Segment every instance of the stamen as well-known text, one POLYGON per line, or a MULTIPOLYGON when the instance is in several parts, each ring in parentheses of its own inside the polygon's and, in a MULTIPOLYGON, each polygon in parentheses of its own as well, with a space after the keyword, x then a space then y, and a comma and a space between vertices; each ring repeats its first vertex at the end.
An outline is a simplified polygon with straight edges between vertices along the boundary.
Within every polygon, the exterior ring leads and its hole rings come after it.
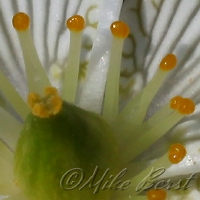
MULTIPOLYGON (((184 146, 180 144, 174 144, 169 148, 169 152, 165 154, 161 157, 156 160, 155 162, 151 162, 151 163, 149 166, 134 177, 131 180, 132 183, 137 185, 133 185, 133 187, 137 187, 137 191, 138 190, 140 189, 140 185, 138 189, 138 183, 140 183, 140 181, 150 173, 151 174, 152 174, 158 169, 162 171, 162 169, 165 170, 169 168, 172 164, 176 164, 180 162, 185 156, 186 154, 186 150, 184 146)), ((152 195, 149 194, 151 193, 149 190, 150 193, 148 194, 147 192, 147 196, 148 198, 153 199, 153 195, 152 195)), ((134 191, 131 191, 131 193, 130 195, 134 196, 138 194, 134 191)), ((161 176, 154 177, 154 182, 156 182, 160 177, 161 176)), ((162 192, 164 200, 166 197, 165 192, 162 192)), ((130 169, 134 166, 134 162, 133 164, 130 164, 129 167, 130 169)), ((156 194, 154 198, 157 199, 158 198, 155 198, 159 193, 156 192, 155 194, 156 194)), ((149 176, 149 180, 150 179, 153 177, 149 176)), ((148 179, 144 181, 148 182, 148 179)), ((152 190, 152 194, 155 193, 152 190)), ((159 200, 162 199, 160 195, 160 197, 159 200)), ((161 187, 160 189, 162 189, 161 187)))
POLYGON ((187 152, 186 151, 185 147, 181 144, 178 143, 176 144, 171 145, 171 146, 168 153, 168 157, 171 163, 176 164, 182 161, 182 160, 186 155, 187 152))
MULTIPOLYGON (((166 118, 162 119, 162 123, 161 124, 156 122, 149 127, 148 128, 148 124, 147 125, 148 129, 143 128, 143 124, 142 125, 138 127, 137 133, 137 137, 131 136, 126 138, 126 139, 123 144, 125 143, 127 148, 123 148, 123 154, 127 154, 126 158, 122 155, 121 155, 123 164, 124 163, 126 163, 133 159, 133 158, 141 153, 149 147, 165 134, 168 131, 183 118, 186 113, 190 114, 195 111, 195 107, 194 102, 190 99, 182 98, 178 98, 181 99, 181 100, 179 104, 177 104, 177 112, 176 110, 166 117, 166 118), (141 131, 145 130, 145 132, 141 132, 141 131), (133 152, 133 148, 134 146, 134 150, 133 152)), ((147 122, 143 123, 147 123, 149 122, 147 122)))
POLYGON ((150 200, 166 200, 167 194, 165 190, 161 189, 153 189, 147 192, 147 199, 150 200))
POLYGON ((137 113, 137 117, 136 124, 141 124, 146 114, 147 109, 156 93, 162 84, 168 73, 167 72, 175 67, 177 62, 176 56, 172 54, 170 54, 163 58, 160 64, 160 67, 157 73, 154 77, 148 84, 144 89, 142 95, 139 108, 137 113))
POLYGON ((132 125, 128 126, 126 126, 126 130, 124 134, 123 135, 123 140, 122 138, 119 142, 119 146, 122 147, 126 144, 129 144, 130 141, 134 141, 137 136, 141 136, 144 133, 148 131, 152 128, 155 128, 159 123, 163 123, 163 120, 171 116, 172 118, 172 114, 176 115, 173 110, 177 110, 178 112, 178 107, 181 100, 184 99, 184 98, 180 96, 175 96, 177 97, 172 98, 169 103, 164 106, 159 110, 150 118, 144 122, 139 126, 136 126, 136 127, 132 125))
POLYGON ((43 98, 39 95, 35 93, 30 93, 28 96, 28 100, 27 100, 29 105, 32 109, 33 116, 34 115, 43 118, 47 118, 53 115, 55 115, 59 113, 62 108, 62 99, 59 97, 57 89, 52 87, 49 87, 45 89, 45 95, 43 98))
MULTIPOLYGON (((168 71, 172 69, 176 66, 177 60, 175 55, 171 54, 170 54, 163 58, 163 59, 160 64, 160 68, 159 68, 157 73, 156 74, 153 78, 147 85, 138 95, 139 96, 135 99, 131 100, 121 113, 119 117, 121 118, 125 117, 127 119, 135 119, 134 121, 134 126, 137 126, 141 124, 146 114, 147 109, 149 106, 153 98, 162 84, 164 80, 168 74, 168 71), (135 112, 132 112, 135 107, 139 107, 138 108, 135 112)), ((133 123, 131 120, 130 123, 133 123)))
POLYGON ((163 123, 163 120, 167 118, 169 116, 174 112, 170 107, 169 104, 167 104, 164 106, 159 110, 150 118, 139 126, 136 127, 132 125, 133 126, 128 126, 126 127, 126 131, 123 132, 123 140, 122 138, 119 142, 119 146, 122 148, 126 143, 126 145, 128 144, 133 145, 129 143, 131 142, 129 141, 134 141, 136 137, 140 137, 143 134, 151 129, 156 127, 157 124, 162 123, 163 123))
POLYGON ((22 119, 25 119, 30 111, 27 105, 23 99, 21 97, 7 78, 2 72, 1 70, 0 73, 0 82, 1 88, 0 86, 1 91, 2 91, 9 102, 10 102, 14 109, 15 109, 22 119))
POLYGON ((82 32, 84 28, 84 20, 82 16, 76 15, 74 16, 73 16, 67 20, 66 24, 70 31, 70 44, 67 65, 64 72, 64 77, 63 86, 62 97, 67 101, 71 103, 75 103, 76 94, 78 82, 79 65, 80 59, 81 46, 82 36, 82 32))
POLYGON ((115 21, 117 22, 112 23, 110 27, 111 31, 113 35, 113 39, 112 42, 110 59, 108 72, 104 99, 103 108, 103 115, 108 121, 112 121, 117 115, 118 114, 119 100, 119 82, 120 74, 121 60, 123 44, 124 40, 129 34, 129 28, 124 22, 120 21, 115 21))
POLYGON ((30 21, 28 15, 24 13, 21 12, 16 14, 13 18, 12 23, 13 21, 13 26, 17 31, 20 43, 23 53, 24 61, 26 69, 27 81, 28 83, 29 91, 33 91, 42 94, 42 88, 44 88, 51 84, 50 83, 43 68, 36 51, 31 34, 29 29, 29 25, 30 21))
MULTIPOLYGON (((161 172, 164 170, 168 169, 172 164, 169 160, 168 158, 168 154, 164 154, 161 158, 158 158, 155 162, 151 162, 148 167, 143 170, 138 174, 131 179, 131 183, 133 183, 133 187, 138 189, 137 190, 139 192, 137 192, 134 190, 130 191, 130 195, 135 197, 140 192, 140 185, 137 185, 145 178, 143 177, 147 177, 146 182, 150 181, 151 183, 152 176, 148 176, 148 174, 154 174, 155 172, 159 174, 161 172)), ((159 180, 160 176, 155 176, 153 181, 155 182, 159 180)), ((130 169, 131 169, 130 167, 134 167, 134 163, 131 165, 130 163, 129 168, 130 169)), ((158 188, 161 189, 163 188, 158 188)))
POLYGON ((192 114, 193 113, 195 109, 195 105, 193 101, 191 99, 187 98, 183 98, 179 96, 174 97, 172 100, 171 98, 170 105, 172 109, 174 109, 178 110, 181 114, 186 115, 192 114))
MULTIPOLYGON (((124 141, 128 139, 126 138, 134 137, 135 130, 140 130, 140 126, 143 125, 143 122, 146 115, 146 112, 153 98, 158 90, 160 86, 163 82, 168 73, 165 68, 169 70, 174 68, 176 64, 177 60, 175 55, 171 54, 170 54, 163 58, 163 59, 160 64, 161 67, 159 68, 157 73, 154 77, 140 93, 130 101, 118 115, 112 124, 112 127, 114 127, 116 131, 116 136, 118 140, 119 144, 123 144, 122 146, 124 145, 124 141), (164 68, 165 70, 161 69, 162 68, 164 68)), ((159 119, 163 119, 163 117, 167 117, 172 111, 169 108, 169 106, 165 106, 165 108, 160 110, 158 114, 159 115, 154 116, 156 117, 149 123, 155 122, 156 118, 159 119)), ((147 123, 147 128, 145 127, 144 129, 148 129, 149 125, 147 123)), ((152 125, 150 124, 150 128, 152 125)), ((177 115, 179 114, 174 114, 177 115)))

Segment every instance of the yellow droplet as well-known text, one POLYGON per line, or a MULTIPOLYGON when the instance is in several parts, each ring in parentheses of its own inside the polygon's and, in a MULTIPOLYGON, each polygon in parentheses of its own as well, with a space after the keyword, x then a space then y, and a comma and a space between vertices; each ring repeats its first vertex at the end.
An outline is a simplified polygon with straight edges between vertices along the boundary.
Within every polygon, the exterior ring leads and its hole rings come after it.
POLYGON ((163 71, 168 71, 173 69, 176 65, 177 63, 177 59, 175 55, 173 54, 169 54, 165 56, 162 60, 160 64, 160 69, 165 70, 163 71))
POLYGON ((20 12, 14 15, 12 20, 13 26, 17 31, 27 31, 25 30, 29 29, 30 23, 30 19, 29 17, 26 13, 20 12))
POLYGON ((183 98, 180 102, 178 108, 178 110, 181 114, 186 115, 192 114, 195 110, 195 105, 193 101, 191 99, 187 98, 183 98))
POLYGON ((184 97, 178 96, 175 97, 170 100, 170 106, 171 108, 176 110, 177 108, 178 110, 178 106, 181 101, 183 98, 184 97))
POLYGON ((168 157, 171 163, 176 164, 177 164, 182 161, 182 159, 186 156, 186 152, 187 154, 185 147, 181 144, 177 143, 172 145, 171 146, 168 153, 168 157))
POLYGON ((126 38, 129 34, 130 30, 129 27, 125 22, 121 21, 115 21, 117 22, 113 22, 110 27, 112 33, 115 37, 122 38, 126 38))
POLYGON ((75 15, 71 17, 67 20, 66 25, 71 31, 75 31, 78 32, 83 30, 85 25, 84 18, 82 16, 78 15, 75 15))
POLYGON ((147 193, 147 199, 150 200, 166 200, 167 194, 165 190, 161 189, 151 189, 153 190, 149 190, 147 193))

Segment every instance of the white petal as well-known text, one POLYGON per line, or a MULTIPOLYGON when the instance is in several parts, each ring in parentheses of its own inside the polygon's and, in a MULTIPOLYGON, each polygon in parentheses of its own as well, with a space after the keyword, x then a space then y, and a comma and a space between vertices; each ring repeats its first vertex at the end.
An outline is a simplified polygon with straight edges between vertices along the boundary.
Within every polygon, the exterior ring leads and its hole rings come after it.
POLYGON ((121 0, 115 1, 117 0, 111 0, 107 1, 104 1, 101 8, 100 15, 100 20, 98 24, 98 27, 95 40, 93 46, 89 64, 88 69, 88 74, 86 79, 86 83, 82 92, 79 105, 87 110, 93 111, 99 113, 101 112, 102 100, 103 100, 105 84, 106 82, 106 77, 108 66, 109 58, 108 60, 109 51, 111 44, 111 34, 109 29, 111 22, 118 20, 122 4, 121 0))

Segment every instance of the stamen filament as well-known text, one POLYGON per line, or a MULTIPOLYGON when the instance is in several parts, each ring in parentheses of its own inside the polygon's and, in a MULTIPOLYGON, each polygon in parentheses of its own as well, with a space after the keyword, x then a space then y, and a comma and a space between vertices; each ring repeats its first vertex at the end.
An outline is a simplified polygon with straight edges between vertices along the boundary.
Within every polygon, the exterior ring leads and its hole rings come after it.
POLYGON ((137 118, 135 120, 135 124, 141 124, 144 119, 147 110, 152 100, 155 95, 166 77, 168 73, 165 71, 159 69, 157 73, 154 77, 148 84, 144 89, 144 92, 143 90, 141 99, 140 103, 139 108, 137 111, 137 118))
MULTIPOLYGON (((158 159, 154 162, 150 164, 147 168, 137 175, 131 179, 131 183, 135 184, 132 186, 137 189, 137 191, 133 190, 129 192, 132 193, 129 195, 134 196, 135 196, 139 194, 142 191, 138 191, 140 190, 140 186, 139 184, 148 174, 152 174, 155 170, 160 170, 160 172, 164 171, 172 165, 168 158, 168 153, 167 153, 162 156, 162 157, 158 159)), ((157 179, 155 177, 154 182, 155 183, 157 179)), ((160 177, 159 175, 158 179, 160 177)), ((149 180, 144 180, 147 181, 149 180)), ((157 173, 159 173, 158 171, 157 173)), ((150 176, 149 178, 151 178, 150 176)))
MULTIPOLYGON (((0 150, 1 148, 0 155, 0 168, 2 169, 0 172, 0 193, 5 195, 1 195, 1 198, 11 199, 15 194, 19 192, 19 188, 14 184, 13 183, 13 153, 6 144, 1 141, 0 142, 0 150), (9 196, 13 196, 12 197, 8 198, 9 196)), ((22 198, 20 199, 22 200, 22 198)), ((19 198, 18 200, 20 200, 19 198)))
MULTIPOLYGON (((26 71, 28 85, 29 91, 34 92, 38 92, 36 93, 42 94, 44 88, 51 85, 39 59, 37 52, 35 48, 31 34, 29 28, 27 30, 21 31, 23 30, 18 30, 15 26, 14 22, 15 20, 15 16, 16 18, 19 13, 13 17, 13 24, 14 28, 16 28, 23 54, 26 71)), ((24 13, 22 13, 22 19, 24 14, 27 15, 24 13)))
POLYGON ((177 62, 176 57, 176 56, 172 54, 169 54, 165 57, 164 57, 160 64, 160 68, 159 68, 157 73, 156 74, 153 78, 142 91, 138 94, 140 101, 138 111, 137 109, 136 113, 131 111, 134 109, 130 107, 130 105, 135 106, 135 101, 134 99, 131 101, 129 103, 124 109, 120 115, 121 118, 123 116, 130 119, 132 119, 132 115, 136 116, 138 117, 134 119, 134 123, 136 126, 140 125, 143 121, 146 114, 147 109, 149 106, 153 98, 162 84, 164 80, 168 74, 168 71, 173 69, 176 65, 177 62), (129 109, 126 109, 126 107, 129 107, 129 109), (132 102, 133 100, 133 104, 132 102))
POLYGON ((126 144, 126 147, 128 148, 123 149, 123 154, 125 154, 128 156, 121 156, 123 160, 122 163, 126 163, 128 162, 141 153, 148 148, 155 142, 160 138, 168 131, 177 123, 183 118, 183 115, 177 112, 174 112, 161 122, 163 123, 162 124, 158 124, 150 129, 150 130, 144 133, 140 136, 137 137, 139 138, 135 138, 134 142, 132 141, 126 144), (134 147, 134 151, 133 149, 134 147))
POLYGON ((111 32, 113 33, 113 38, 112 42, 110 59, 108 72, 104 99, 103 108, 103 115, 108 121, 112 121, 117 115, 118 114, 119 100, 119 85, 120 73, 121 61, 122 51, 124 39, 128 36, 129 32, 129 28, 124 22, 118 21, 112 24, 110 28, 111 28, 111 32))
POLYGON ((23 120, 25 119, 30 111, 27 105, 23 99, 21 97, 7 78, 3 73, 4 72, 0 71, 0 80, 1 90, 4 94, 7 99, 23 120))
POLYGON ((7 112, 4 109, 0 108, 0 116, 4 116, 0 118, 0 122, 1 126, 0 128, 1 132, 1 140, 8 146, 10 150, 14 152, 15 148, 15 146, 17 142, 22 126, 16 119, 7 112))
POLYGON ((105 92, 103 107, 103 116, 104 116, 106 120, 111 121, 116 117, 118 113, 119 101, 119 80, 120 74, 121 58, 123 42, 125 40, 117 38, 113 38, 113 41, 111 49, 110 63, 107 78, 107 80, 105 92))
POLYGON ((77 15, 68 19, 67 24, 70 30, 70 43, 69 52, 68 56, 67 65, 64 72, 63 88, 62 95, 63 99, 71 103, 75 103, 76 94, 77 90, 78 80, 79 67, 80 59, 81 46, 82 36, 82 31, 84 27, 84 20, 81 16, 77 15), (77 25, 77 23, 72 25, 69 21, 70 21, 75 18, 77 19, 76 22, 79 21, 77 25), (74 30, 73 28, 79 28, 74 30))
MULTIPOLYGON (((135 184, 135 185, 132 186, 138 191, 132 191, 132 194, 130 195, 137 195, 137 192, 140 193, 143 188, 144 184, 143 186, 141 186, 141 182, 146 176, 147 178, 144 182, 148 182, 148 177, 150 179, 153 177, 150 175, 154 174, 153 184, 155 184, 158 179, 162 177, 161 176, 165 171, 167 169, 174 164, 177 164, 183 160, 181 159, 184 159, 186 155, 186 150, 184 146, 181 144, 177 143, 172 145, 171 145, 167 153, 165 154, 160 158, 159 158, 154 162, 149 165, 146 169, 142 171, 137 175, 133 178, 132 177, 131 182, 135 184), (175 160, 177 162, 172 162, 175 160)), ((161 186, 159 187, 161 188, 154 188, 157 189, 164 189, 161 187, 166 187, 169 185, 161 186)), ((134 163, 132 163, 133 167, 134 165, 134 163)), ((131 163, 129 166, 130 167, 131 167, 131 163)))
POLYGON ((148 120, 143 123, 139 126, 134 126, 130 124, 130 126, 126 126, 126 130, 123 134, 123 138, 118 142, 120 143, 119 145, 121 148, 128 144, 127 143, 127 142, 134 141, 136 137, 140 137, 140 136, 148 131, 156 125, 160 123, 163 123, 163 119, 165 119, 173 112, 175 112, 170 108, 169 104, 167 104, 163 107, 148 120))

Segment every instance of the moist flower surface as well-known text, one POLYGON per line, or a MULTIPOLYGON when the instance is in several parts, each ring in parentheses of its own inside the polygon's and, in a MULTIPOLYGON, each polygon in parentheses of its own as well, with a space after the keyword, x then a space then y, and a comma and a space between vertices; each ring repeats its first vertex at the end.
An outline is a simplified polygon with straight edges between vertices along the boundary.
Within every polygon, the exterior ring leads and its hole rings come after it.
POLYGON ((1 43, 0 52, 0 81, 1 85, 0 132, 1 141, 0 146, 0 193, 3 199, 128 199, 164 199, 198 199, 199 195, 199 122, 199 72, 198 68, 200 55, 199 46, 200 33, 199 29, 200 5, 198 1, 178 0, 171 2, 164 0, 145 1, 147 0, 69 1, 64 0, 56 1, 29 1, 21 0, 17 2, 9 0, 0 0, 0 39, 1 43), (66 185, 76 182, 76 173, 72 177, 71 182, 61 181, 64 174, 69 170, 76 168, 83 169, 87 180, 94 173, 95 167, 99 167, 99 173, 96 177, 96 181, 103 177, 107 169, 114 176, 119 173, 125 172, 118 185, 112 176, 105 178, 101 186, 97 184, 92 186, 83 182, 80 188, 66 189, 66 185), (145 179, 149 173, 158 172, 164 172, 156 178, 151 188, 152 180, 145 179))

